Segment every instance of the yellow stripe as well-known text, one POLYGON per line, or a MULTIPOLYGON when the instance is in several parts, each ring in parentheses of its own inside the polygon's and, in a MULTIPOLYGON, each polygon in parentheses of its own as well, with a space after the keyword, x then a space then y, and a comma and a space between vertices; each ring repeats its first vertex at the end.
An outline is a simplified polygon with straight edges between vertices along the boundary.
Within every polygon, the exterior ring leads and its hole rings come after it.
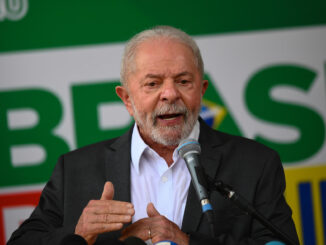
MULTIPOLYGON (((323 232, 323 227, 322 212, 320 185, 320 182, 326 180, 326 165, 322 165, 318 166, 289 167, 285 169, 286 180, 287 182, 287 187, 285 195, 287 200, 293 211, 293 217, 298 233, 301 245, 303 240, 302 227, 300 211, 300 207, 298 187, 300 183, 305 182, 311 183, 312 188, 313 208, 315 227, 316 242, 321 245, 325 243, 325 238, 323 232)), ((323 211, 326 212, 326 210, 323 211)))
POLYGON ((203 99, 202 103, 210 109, 208 110, 214 110, 214 111, 216 114, 214 118, 214 122, 213 127, 215 129, 217 129, 226 116, 227 115, 227 111, 225 107, 217 104, 208 100, 204 99, 203 99))

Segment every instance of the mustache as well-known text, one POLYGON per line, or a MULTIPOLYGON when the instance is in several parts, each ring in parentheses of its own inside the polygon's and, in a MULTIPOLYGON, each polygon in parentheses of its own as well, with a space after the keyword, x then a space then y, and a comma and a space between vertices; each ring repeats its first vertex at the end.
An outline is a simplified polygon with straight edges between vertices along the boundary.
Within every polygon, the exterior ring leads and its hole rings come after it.
POLYGON ((173 103, 174 104, 165 104, 160 107, 155 109, 152 114, 152 119, 155 125, 156 121, 156 118, 163 115, 168 114, 183 114, 186 119, 189 113, 188 109, 185 105, 173 103))

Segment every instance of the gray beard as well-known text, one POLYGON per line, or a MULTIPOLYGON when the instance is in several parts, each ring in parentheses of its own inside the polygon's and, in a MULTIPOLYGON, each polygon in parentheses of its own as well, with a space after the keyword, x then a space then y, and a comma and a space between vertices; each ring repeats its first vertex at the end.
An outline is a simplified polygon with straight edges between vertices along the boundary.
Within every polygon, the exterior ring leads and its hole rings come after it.
POLYGON ((142 117, 135 106, 132 100, 131 101, 134 113, 134 118, 137 124, 142 130, 147 133, 152 140, 157 143, 166 146, 175 146, 179 144, 182 140, 188 137, 191 132, 198 118, 199 112, 199 108, 197 111, 191 112, 183 105, 171 104, 167 104, 155 110, 152 114, 150 119, 142 117), (163 114, 168 113, 182 113, 184 116, 184 124, 175 126, 157 126, 156 117, 163 114), (167 135, 162 134, 162 131, 180 131, 182 132, 175 137, 171 137, 167 135))

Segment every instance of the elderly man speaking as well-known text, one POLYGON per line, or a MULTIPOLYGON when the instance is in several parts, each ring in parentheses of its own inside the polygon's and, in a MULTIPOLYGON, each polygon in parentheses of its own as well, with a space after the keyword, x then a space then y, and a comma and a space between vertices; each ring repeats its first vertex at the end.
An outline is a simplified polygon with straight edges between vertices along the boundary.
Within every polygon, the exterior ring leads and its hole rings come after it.
POLYGON ((49 181, 43 191, 38 205, 30 217, 13 234, 7 245, 22 244, 61 244, 63 238, 70 234, 78 235, 89 244, 111 244, 109 239, 118 239, 122 241, 129 237, 137 237, 150 244, 168 240, 179 245, 198 244, 265 244, 269 242, 281 240, 256 220, 244 213, 218 193, 212 192, 209 196, 213 210, 214 228, 215 237, 212 237, 209 223, 204 216, 185 161, 178 154, 177 148, 181 141, 190 138, 199 142, 202 150, 200 157, 200 161, 205 173, 212 179, 224 181, 248 199, 258 211, 262 213, 292 239, 298 243, 296 232, 291 216, 291 211, 284 198, 285 181, 282 165, 276 152, 254 141, 213 130, 199 117, 202 98, 208 86, 208 81, 203 80, 204 67, 199 48, 190 36, 178 29, 166 26, 160 26, 142 32, 133 37, 126 45, 121 68, 121 86, 116 86, 116 92, 136 122, 129 131, 120 137, 84 147, 61 156, 49 181))

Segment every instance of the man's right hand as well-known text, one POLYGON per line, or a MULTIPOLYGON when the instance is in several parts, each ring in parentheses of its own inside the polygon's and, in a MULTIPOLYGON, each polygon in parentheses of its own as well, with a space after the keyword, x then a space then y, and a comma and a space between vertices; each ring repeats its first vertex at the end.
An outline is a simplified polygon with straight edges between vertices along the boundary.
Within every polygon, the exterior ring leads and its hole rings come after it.
POLYGON ((88 204, 84 209, 79 219, 75 229, 75 234, 82 236, 86 240, 89 245, 91 245, 95 242, 98 235, 105 232, 115 231, 121 229, 124 223, 130 223, 135 212, 132 203, 117 201, 113 200, 114 192, 114 188, 112 182, 106 182, 104 186, 103 192, 100 200, 91 200, 88 204))

